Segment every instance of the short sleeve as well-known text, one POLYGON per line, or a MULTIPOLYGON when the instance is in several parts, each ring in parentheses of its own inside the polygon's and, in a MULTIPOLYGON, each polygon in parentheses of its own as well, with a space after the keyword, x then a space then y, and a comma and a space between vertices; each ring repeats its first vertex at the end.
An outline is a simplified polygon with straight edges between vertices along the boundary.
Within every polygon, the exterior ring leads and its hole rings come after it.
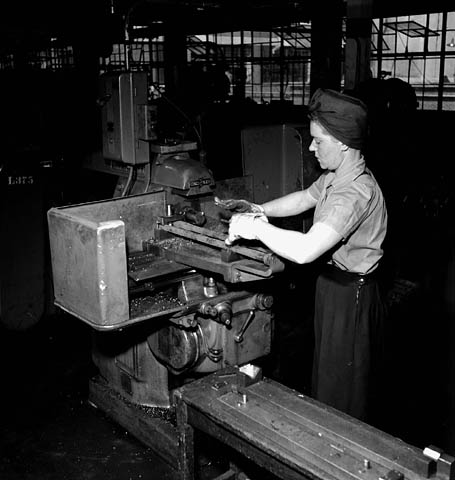
POLYGON ((358 227, 363 220, 368 214, 374 192, 370 185, 360 184, 355 182, 350 186, 338 191, 329 193, 326 201, 319 211, 317 221, 325 224, 331 227, 344 238, 349 237, 358 227))

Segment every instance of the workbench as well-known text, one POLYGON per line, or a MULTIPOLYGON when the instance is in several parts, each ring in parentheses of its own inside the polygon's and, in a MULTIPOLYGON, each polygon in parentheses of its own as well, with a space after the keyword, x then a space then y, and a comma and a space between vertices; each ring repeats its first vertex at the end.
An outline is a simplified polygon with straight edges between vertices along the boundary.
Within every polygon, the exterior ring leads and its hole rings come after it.
MULTIPOLYGON (((193 382, 175 391, 177 417, 183 460, 182 477, 186 480, 194 479, 194 428, 222 442, 228 452, 230 448, 280 479, 363 480, 421 480, 425 478, 449 479, 453 477, 450 457, 441 463, 424 455, 423 451, 377 429, 299 393, 259 374, 254 379, 236 367, 230 367, 193 382)), ((218 477, 223 479, 238 478, 233 470, 218 477)))

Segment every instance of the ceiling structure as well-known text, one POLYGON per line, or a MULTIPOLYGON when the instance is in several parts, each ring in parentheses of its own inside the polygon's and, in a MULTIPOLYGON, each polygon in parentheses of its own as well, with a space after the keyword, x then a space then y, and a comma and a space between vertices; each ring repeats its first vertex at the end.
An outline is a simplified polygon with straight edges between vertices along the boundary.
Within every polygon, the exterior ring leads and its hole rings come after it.
MULTIPOLYGON (((69 2, 58 0, 24 0, 20 2, 8 2, 2 9, 0 20, 0 54, 12 51, 26 51, 49 47, 52 41, 64 45, 77 43, 91 45, 120 42, 125 29, 125 24, 130 27, 134 25, 147 27, 152 35, 172 31, 190 34, 212 33, 244 29, 257 30, 271 29, 277 25, 310 20, 314 13, 322 8, 330 15, 331 7, 338 1, 342 7, 349 1, 359 4, 366 0, 181 0, 80 0, 69 2)), ((368 0, 373 2, 373 16, 399 15, 426 12, 430 9, 437 11, 444 9, 453 9, 453 0, 432 0, 431 5, 420 6, 413 0, 368 0)))
POLYGON ((152 27, 160 34, 164 30, 184 31, 189 34, 195 34, 246 28, 251 29, 271 28, 279 23, 311 18, 311 0, 290 1, 280 0, 198 0, 194 1, 172 0, 80 0, 70 3, 59 0, 25 0, 21 2, 10 2, 2 11, 0 19, 0 49, 4 52, 8 49, 25 49, 35 48, 48 44, 52 38, 63 44, 80 43, 92 43, 97 40, 104 42, 112 37, 113 42, 124 33, 125 23, 131 26, 136 25, 152 27))

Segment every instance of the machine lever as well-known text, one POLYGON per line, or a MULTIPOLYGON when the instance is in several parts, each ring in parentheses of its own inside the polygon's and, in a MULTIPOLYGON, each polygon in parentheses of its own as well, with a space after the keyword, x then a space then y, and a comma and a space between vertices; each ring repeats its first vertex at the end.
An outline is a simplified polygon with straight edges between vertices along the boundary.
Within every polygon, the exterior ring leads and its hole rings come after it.
POLYGON ((243 337, 245 333, 245 332, 252 320, 255 314, 255 310, 251 309, 248 314, 248 315, 243 324, 238 332, 234 337, 235 342, 240 343, 243 341, 243 337))

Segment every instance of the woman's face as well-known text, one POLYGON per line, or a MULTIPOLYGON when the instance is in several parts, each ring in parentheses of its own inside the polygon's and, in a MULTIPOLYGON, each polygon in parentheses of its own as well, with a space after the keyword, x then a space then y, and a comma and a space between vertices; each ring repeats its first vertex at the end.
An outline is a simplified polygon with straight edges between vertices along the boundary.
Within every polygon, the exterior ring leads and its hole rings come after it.
POLYGON ((313 139, 308 150, 315 152, 315 155, 322 169, 329 170, 336 170, 340 164, 343 158, 342 152, 345 147, 342 142, 339 141, 331 135, 318 123, 314 121, 311 121, 310 126, 310 133, 313 139))

